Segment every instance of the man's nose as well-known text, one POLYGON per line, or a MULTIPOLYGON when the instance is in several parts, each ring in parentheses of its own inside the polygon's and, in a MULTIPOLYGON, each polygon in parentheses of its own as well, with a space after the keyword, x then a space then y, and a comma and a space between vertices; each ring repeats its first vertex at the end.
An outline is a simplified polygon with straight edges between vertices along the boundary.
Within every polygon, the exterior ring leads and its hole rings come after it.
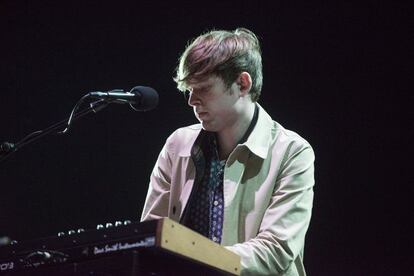
POLYGON ((201 103, 201 101, 199 97, 192 92, 189 92, 188 103, 189 106, 193 106, 200 105, 201 103))

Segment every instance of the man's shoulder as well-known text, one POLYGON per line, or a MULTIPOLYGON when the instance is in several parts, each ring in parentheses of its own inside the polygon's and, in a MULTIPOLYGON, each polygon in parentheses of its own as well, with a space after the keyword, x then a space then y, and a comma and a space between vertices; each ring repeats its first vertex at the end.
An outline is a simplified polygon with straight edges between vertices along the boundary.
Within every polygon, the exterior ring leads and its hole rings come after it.
POLYGON ((304 138, 296 132, 292 130, 287 129, 279 123, 275 121, 274 122, 275 126, 276 134, 277 139, 284 141, 292 142, 298 144, 309 145, 309 142, 304 138))
POLYGON ((313 155, 313 149, 309 142, 304 138, 296 132, 285 128, 279 123, 275 121, 275 128, 276 132, 275 139, 273 150, 277 150, 277 148, 283 148, 292 154, 294 154, 306 150, 310 151, 311 155, 313 155))
POLYGON ((176 129, 168 138, 166 144, 167 150, 172 153, 174 153, 185 156, 190 156, 191 148, 199 134, 202 128, 201 124, 195 124, 176 129))
POLYGON ((189 139, 196 138, 200 132, 202 128, 201 124, 194 124, 192 125, 191 125, 183 127, 177 129, 172 133, 168 139, 170 140, 173 139, 173 140, 178 139, 189 139))
POLYGON ((304 138, 294 131, 287 129, 281 124, 275 120, 258 104, 257 105, 259 108, 258 119, 257 123, 247 141, 246 146, 254 153, 262 158, 266 158, 269 152, 273 152, 273 154, 279 154, 286 151, 291 152, 296 152, 306 148, 310 148, 309 143, 304 138))

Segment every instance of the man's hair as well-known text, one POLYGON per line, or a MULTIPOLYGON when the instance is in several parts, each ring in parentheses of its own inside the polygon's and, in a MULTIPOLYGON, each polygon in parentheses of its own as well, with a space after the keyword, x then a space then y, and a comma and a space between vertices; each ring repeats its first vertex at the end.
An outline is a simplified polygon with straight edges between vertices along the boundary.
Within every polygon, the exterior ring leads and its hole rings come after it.
POLYGON ((186 48, 180 58, 176 73, 175 81, 179 90, 184 92, 190 87, 189 83, 196 81, 201 81, 212 75, 216 75, 222 79, 228 89, 242 72, 248 72, 252 79, 252 86, 250 92, 252 101, 257 101, 260 95, 263 81, 262 72, 262 62, 260 46, 258 39, 254 33, 247 29, 243 28, 239 28, 233 31, 213 30, 201 35, 193 40, 186 48))

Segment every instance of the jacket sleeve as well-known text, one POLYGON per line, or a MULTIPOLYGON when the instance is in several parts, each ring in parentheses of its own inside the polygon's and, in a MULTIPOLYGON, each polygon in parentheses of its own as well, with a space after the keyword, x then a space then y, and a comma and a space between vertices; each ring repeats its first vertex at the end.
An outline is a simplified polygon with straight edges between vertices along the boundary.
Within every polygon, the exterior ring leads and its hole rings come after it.
POLYGON ((274 190, 269 205, 266 210, 262 221, 260 227, 258 235, 254 238, 245 242, 226 247, 228 249, 241 256, 242 275, 302 275, 303 268, 297 268, 303 265, 302 257, 306 233, 310 222, 313 199, 314 173, 314 153, 311 147, 307 144, 297 149, 290 147, 282 162, 280 172, 277 177, 274 190))
POLYGON ((169 205, 171 181, 172 165, 171 159, 168 150, 168 139, 167 142, 162 149, 159 155, 150 177, 150 181, 148 190, 143 210, 141 217, 141 221, 157 219, 168 216, 168 209, 169 205))

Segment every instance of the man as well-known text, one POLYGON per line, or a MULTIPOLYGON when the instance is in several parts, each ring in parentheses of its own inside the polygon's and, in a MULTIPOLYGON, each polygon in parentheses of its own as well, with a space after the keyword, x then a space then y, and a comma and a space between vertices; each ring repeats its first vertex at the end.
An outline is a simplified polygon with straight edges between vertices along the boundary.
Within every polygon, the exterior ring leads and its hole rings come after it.
POLYGON ((193 109, 199 124, 178 129, 168 139, 159 156, 151 176, 149 189, 141 220, 148 220, 168 217, 185 225, 241 256, 242 260, 242 275, 304 275, 303 254, 305 236, 311 217, 314 179, 313 174, 314 153, 310 145, 297 134, 284 128, 272 119, 257 102, 262 89, 262 68, 260 47, 256 35, 243 27, 232 31, 211 31, 196 38, 182 54, 175 79, 180 91, 189 91, 188 103, 193 109))

